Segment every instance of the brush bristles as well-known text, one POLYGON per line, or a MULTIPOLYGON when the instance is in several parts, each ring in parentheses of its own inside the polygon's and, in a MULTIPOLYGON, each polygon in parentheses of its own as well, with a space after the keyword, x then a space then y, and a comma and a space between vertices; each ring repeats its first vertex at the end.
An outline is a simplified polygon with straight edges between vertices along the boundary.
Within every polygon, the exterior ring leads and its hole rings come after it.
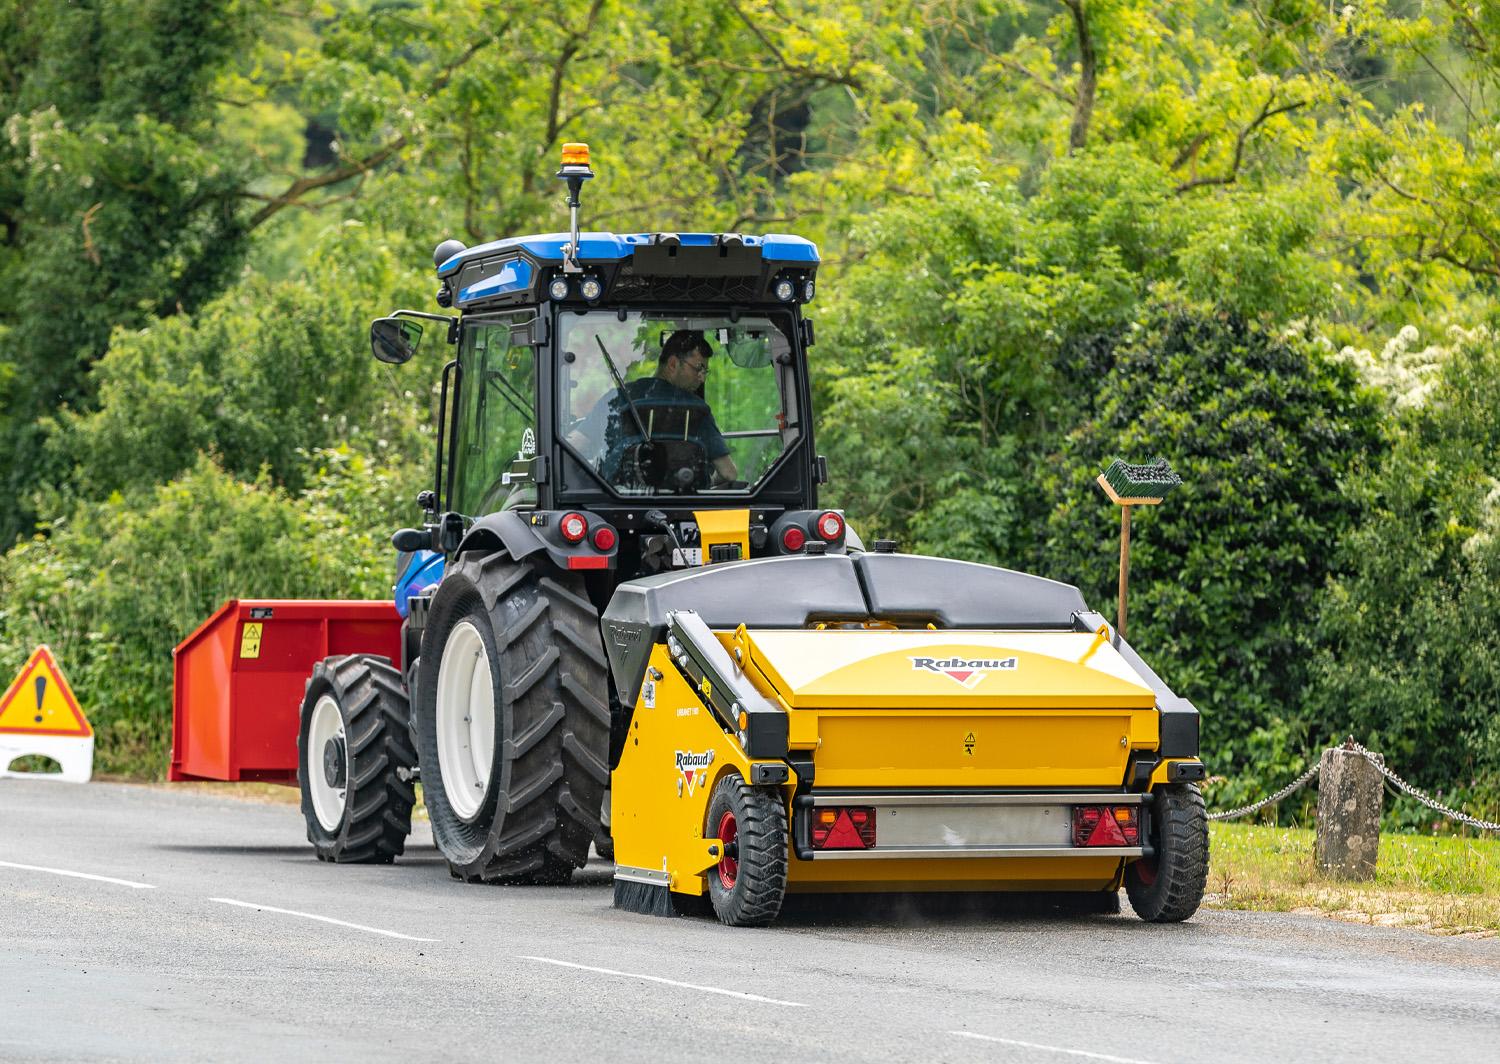
POLYGON ((667 917, 676 915, 669 887, 618 879, 614 879, 614 908, 647 915, 667 917))
POLYGON ((1103 473, 1104 479, 1119 496, 1131 498, 1163 499, 1171 489, 1181 484, 1181 479, 1170 467, 1164 458, 1158 457, 1151 463, 1143 465, 1130 465, 1116 458, 1103 473))

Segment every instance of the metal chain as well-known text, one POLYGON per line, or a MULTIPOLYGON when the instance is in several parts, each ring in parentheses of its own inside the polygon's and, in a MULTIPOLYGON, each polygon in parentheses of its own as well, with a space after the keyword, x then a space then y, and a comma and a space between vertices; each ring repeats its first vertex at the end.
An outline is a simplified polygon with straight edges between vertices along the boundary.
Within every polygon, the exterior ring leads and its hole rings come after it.
POLYGON ((1316 761, 1305 772, 1282 789, 1255 803, 1235 809, 1208 814, 1207 819, 1213 821, 1236 819, 1250 814, 1281 800, 1307 784, 1311 779, 1318 775, 1321 766, 1320 761, 1316 761))
POLYGON ((1435 811, 1451 819, 1483 831, 1500 831, 1500 823, 1481 820, 1441 804, 1430 796, 1409 784, 1384 765, 1382 758, 1368 750, 1356 741, 1350 738, 1343 747, 1362 756, 1377 768, 1387 780, 1402 792, 1435 811))
MULTIPOLYGON (((1500 831, 1500 823, 1481 820, 1443 805, 1430 796, 1409 784, 1386 766, 1382 756, 1370 751, 1351 737, 1342 748, 1366 758, 1398 790, 1448 818, 1484 831, 1500 831)), ((1255 803, 1230 810, 1208 814, 1207 819, 1213 821, 1238 819, 1280 801, 1304 786, 1320 773, 1321 756, 1302 774, 1282 789, 1255 803)))

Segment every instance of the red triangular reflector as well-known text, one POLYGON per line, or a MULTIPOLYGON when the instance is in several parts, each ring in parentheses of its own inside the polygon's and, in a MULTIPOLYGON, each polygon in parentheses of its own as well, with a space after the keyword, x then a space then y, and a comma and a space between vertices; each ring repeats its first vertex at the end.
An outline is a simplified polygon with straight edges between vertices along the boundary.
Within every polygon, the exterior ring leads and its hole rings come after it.
POLYGON ((1115 820, 1109 807, 1104 807, 1102 816, 1086 842, 1085 846, 1100 846, 1123 847, 1129 845, 1115 820))
POLYGON ((830 831, 822 847, 824 849, 866 849, 865 843, 850 819, 847 809, 840 811, 839 817, 830 831))

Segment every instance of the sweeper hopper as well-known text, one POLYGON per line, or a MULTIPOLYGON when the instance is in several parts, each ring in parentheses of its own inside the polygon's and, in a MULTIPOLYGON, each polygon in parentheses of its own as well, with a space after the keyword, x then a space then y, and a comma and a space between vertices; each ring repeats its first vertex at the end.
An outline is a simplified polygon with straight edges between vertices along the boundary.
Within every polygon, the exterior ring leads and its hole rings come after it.
POLYGON ((1176 698, 1072 587, 1008 570, 928 557, 872 553, 747 562, 622 584, 602 620, 616 688, 629 711, 612 787, 617 904, 664 914, 678 901, 706 895, 725 922, 750 925, 774 919, 786 893, 897 891, 1073 891, 1107 908, 1123 883, 1143 918, 1185 919, 1201 896, 1206 857, 1201 802, 1189 783, 1203 777, 1197 754, 1197 714, 1176 698))

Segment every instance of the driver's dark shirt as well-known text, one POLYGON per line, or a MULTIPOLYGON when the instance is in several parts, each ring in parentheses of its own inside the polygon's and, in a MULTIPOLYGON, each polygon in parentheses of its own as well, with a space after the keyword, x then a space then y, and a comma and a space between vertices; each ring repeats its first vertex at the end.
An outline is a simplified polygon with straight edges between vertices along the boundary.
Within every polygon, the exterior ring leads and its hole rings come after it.
POLYGON ((700 443, 710 463, 730 453, 727 442, 718 428, 710 407, 702 397, 679 387, 660 377, 649 377, 626 382, 623 396, 618 389, 600 403, 606 410, 605 446, 601 470, 610 479, 616 477, 621 457, 628 446, 645 440, 624 395, 634 403, 641 421, 653 439, 688 439, 700 443))

